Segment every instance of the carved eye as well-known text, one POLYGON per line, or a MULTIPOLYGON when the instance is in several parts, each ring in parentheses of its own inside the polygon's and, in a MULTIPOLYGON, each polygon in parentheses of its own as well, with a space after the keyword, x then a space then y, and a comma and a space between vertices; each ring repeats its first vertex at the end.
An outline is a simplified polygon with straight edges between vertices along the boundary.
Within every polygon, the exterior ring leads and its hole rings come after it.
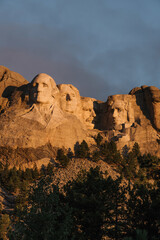
POLYGON ((47 87, 49 86, 45 83, 43 83, 43 87, 47 87))
POLYGON ((116 108, 117 111, 120 112, 121 112, 121 109, 120 108, 116 108))

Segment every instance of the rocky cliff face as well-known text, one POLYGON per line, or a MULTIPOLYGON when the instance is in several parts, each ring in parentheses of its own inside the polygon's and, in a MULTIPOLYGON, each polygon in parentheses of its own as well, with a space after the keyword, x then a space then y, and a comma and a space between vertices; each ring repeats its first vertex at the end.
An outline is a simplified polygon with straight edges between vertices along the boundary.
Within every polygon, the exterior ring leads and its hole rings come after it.
POLYGON ((28 82, 24 77, 17 73, 9 70, 9 69, 3 66, 0 66, 0 113, 1 111, 3 112, 5 108, 9 106, 10 100, 11 97, 14 91, 19 87, 28 83, 28 82))
MULTIPOLYGON (((36 148, 45 149, 48 144, 53 147, 61 147, 74 149, 75 145, 85 139, 89 145, 95 145, 94 137, 99 131, 105 140, 114 140, 120 150, 126 145, 131 148, 136 141, 139 145, 142 153, 150 153, 159 156, 160 152, 159 144, 160 140, 160 112, 159 108, 160 100, 160 90, 155 87, 142 86, 132 89, 129 94, 121 95, 114 95, 109 97, 105 103, 92 98, 85 97, 81 97, 77 88, 70 84, 62 84, 57 86, 54 80, 48 74, 39 74, 30 83, 20 75, 11 71, 1 65, 0 70, 0 106, 1 110, 0 121, 0 145, 1 149, 6 148, 13 149, 10 151, 16 155, 19 150, 34 149, 27 154, 31 157, 36 148)), ((48 153, 45 156, 44 151, 42 155, 37 159, 50 157, 48 153)), ((29 157, 27 161, 31 161, 29 157)))

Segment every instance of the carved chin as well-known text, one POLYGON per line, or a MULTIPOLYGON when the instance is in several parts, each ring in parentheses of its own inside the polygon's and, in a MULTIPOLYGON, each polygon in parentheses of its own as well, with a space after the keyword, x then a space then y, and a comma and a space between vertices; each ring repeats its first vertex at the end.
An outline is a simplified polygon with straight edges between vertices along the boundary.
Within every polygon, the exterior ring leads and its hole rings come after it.
POLYGON ((51 100, 47 98, 41 96, 37 96, 36 101, 38 103, 42 103, 46 104, 51 102, 51 100))
POLYGON ((75 107, 74 107, 70 104, 63 106, 63 110, 70 113, 74 113, 76 109, 75 107))

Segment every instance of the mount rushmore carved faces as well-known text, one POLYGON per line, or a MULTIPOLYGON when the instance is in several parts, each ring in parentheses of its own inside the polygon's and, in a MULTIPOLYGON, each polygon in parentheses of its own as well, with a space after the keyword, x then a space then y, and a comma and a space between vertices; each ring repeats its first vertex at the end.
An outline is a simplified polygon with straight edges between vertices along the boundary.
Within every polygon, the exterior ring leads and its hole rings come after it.
POLYGON ((94 109, 94 103, 95 99, 87 97, 81 97, 82 107, 82 116, 83 120, 87 127, 87 128, 92 129, 94 128, 95 124, 95 119, 96 115, 94 109))
POLYGON ((73 114, 79 119, 80 119, 82 123, 83 123, 88 127, 86 128, 92 129, 94 128, 94 124, 93 121, 95 117, 95 113, 93 105, 93 101, 94 103, 95 99, 93 99, 85 97, 81 97, 77 88, 70 84, 61 84, 57 86, 59 88, 60 94, 60 101, 59 99, 60 106, 62 110, 68 113, 73 114))
POLYGON ((63 114, 59 108, 56 103, 57 102, 57 98, 56 97, 59 91, 54 80, 48 74, 42 73, 36 76, 31 82, 29 92, 31 108, 28 113, 24 114, 23 117, 30 119, 35 120, 39 122, 43 125, 45 126, 49 126, 49 122, 52 128, 61 123, 63 118, 63 114))
POLYGON ((127 126, 127 124, 130 125, 134 122, 134 112, 130 102, 132 96, 128 95, 115 95, 108 97, 107 106, 108 104, 107 117, 107 122, 108 126, 112 128, 113 126, 115 129, 119 129, 123 126, 121 125, 124 124, 127 126))
POLYGON ((160 131, 160 90, 157 88, 153 86, 150 86, 145 89, 146 92, 149 92, 149 94, 146 94, 146 100, 148 107, 150 115, 156 129, 160 131))
POLYGON ((80 107, 80 95, 78 89, 73 86, 74 85, 68 84, 61 84, 57 86, 59 88, 60 94, 60 106, 62 110, 68 113, 75 114, 77 113, 78 115, 78 111, 80 107))
POLYGON ((40 73, 33 79, 31 83, 30 94, 30 98, 33 102, 43 104, 52 104, 54 100, 55 96, 58 91, 55 81, 49 75, 44 73, 40 73))

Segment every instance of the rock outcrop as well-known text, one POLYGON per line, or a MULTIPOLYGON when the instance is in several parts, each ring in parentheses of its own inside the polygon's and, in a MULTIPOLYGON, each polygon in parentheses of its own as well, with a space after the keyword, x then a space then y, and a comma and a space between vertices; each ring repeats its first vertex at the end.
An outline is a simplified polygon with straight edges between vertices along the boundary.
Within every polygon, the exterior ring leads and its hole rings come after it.
POLYGON ((17 73, 12 71, 7 68, 3 66, 0 66, 0 112, 4 110, 9 104, 10 99, 14 91, 19 87, 23 85, 28 83, 28 82, 24 77, 17 73))
POLYGON ((88 137, 84 126, 81 122, 76 116, 69 113, 64 112, 59 106, 59 91, 54 80, 50 76, 46 74, 40 74, 35 77, 31 83, 17 88, 12 94, 12 99, 11 106, 1 115, 0 124, 0 146, 8 146, 12 148, 18 148, 16 147, 25 148, 36 148, 44 145, 50 143, 55 147, 62 147, 69 148, 73 149, 76 142, 79 142, 88 137), (14 99, 15 96, 16 102, 14 99))
POLYGON ((140 88, 135 88, 131 90, 129 94, 121 95, 115 95, 108 97, 105 107, 105 111, 103 108, 102 120, 102 124, 100 128, 108 130, 107 133, 108 140, 114 140, 120 150, 126 145, 131 149, 136 141, 139 145, 142 153, 150 153, 155 155, 160 156, 160 151, 159 144, 160 136, 159 132, 158 123, 159 119, 158 114, 159 89, 153 87, 143 86, 140 88))
POLYGON ((56 85, 54 79, 48 75, 43 73, 36 76, 30 83, 17 73, 13 73, 8 69, 1 66, 0 69, 0 104, 1 108, 0 123, 0 150, 9 149, 12 155, 18 156, 17 161, 18 164, 24 156, 18 152, 28 152, 28 157, 25 162, 30 161, 31 157, 36 161, 40 159, 47 159, 52 157, 53 148, 57 148, 61 147, 74 149, 76 144, 86 140, 90 146, 95 144, 94 137, 99 132, 103 135, 104 141, 116 141, 118 149, 122 150, 126 144, 131 149, 136 141, 140 146, 142 153, 151 153, 160 156, 160 150, 159 146, 160 138, 160 90, 155 87, 142 86, 132 89, 129 94, 117 95, 109 96, 106 102, 99 101, 93 98, 81 97, 77 88, 70 84, 64 84, 56 85), (46 146, 51 146, 50 150, 44 150, 42 156, 34 157, 36 149, 46 149, 46 146))

